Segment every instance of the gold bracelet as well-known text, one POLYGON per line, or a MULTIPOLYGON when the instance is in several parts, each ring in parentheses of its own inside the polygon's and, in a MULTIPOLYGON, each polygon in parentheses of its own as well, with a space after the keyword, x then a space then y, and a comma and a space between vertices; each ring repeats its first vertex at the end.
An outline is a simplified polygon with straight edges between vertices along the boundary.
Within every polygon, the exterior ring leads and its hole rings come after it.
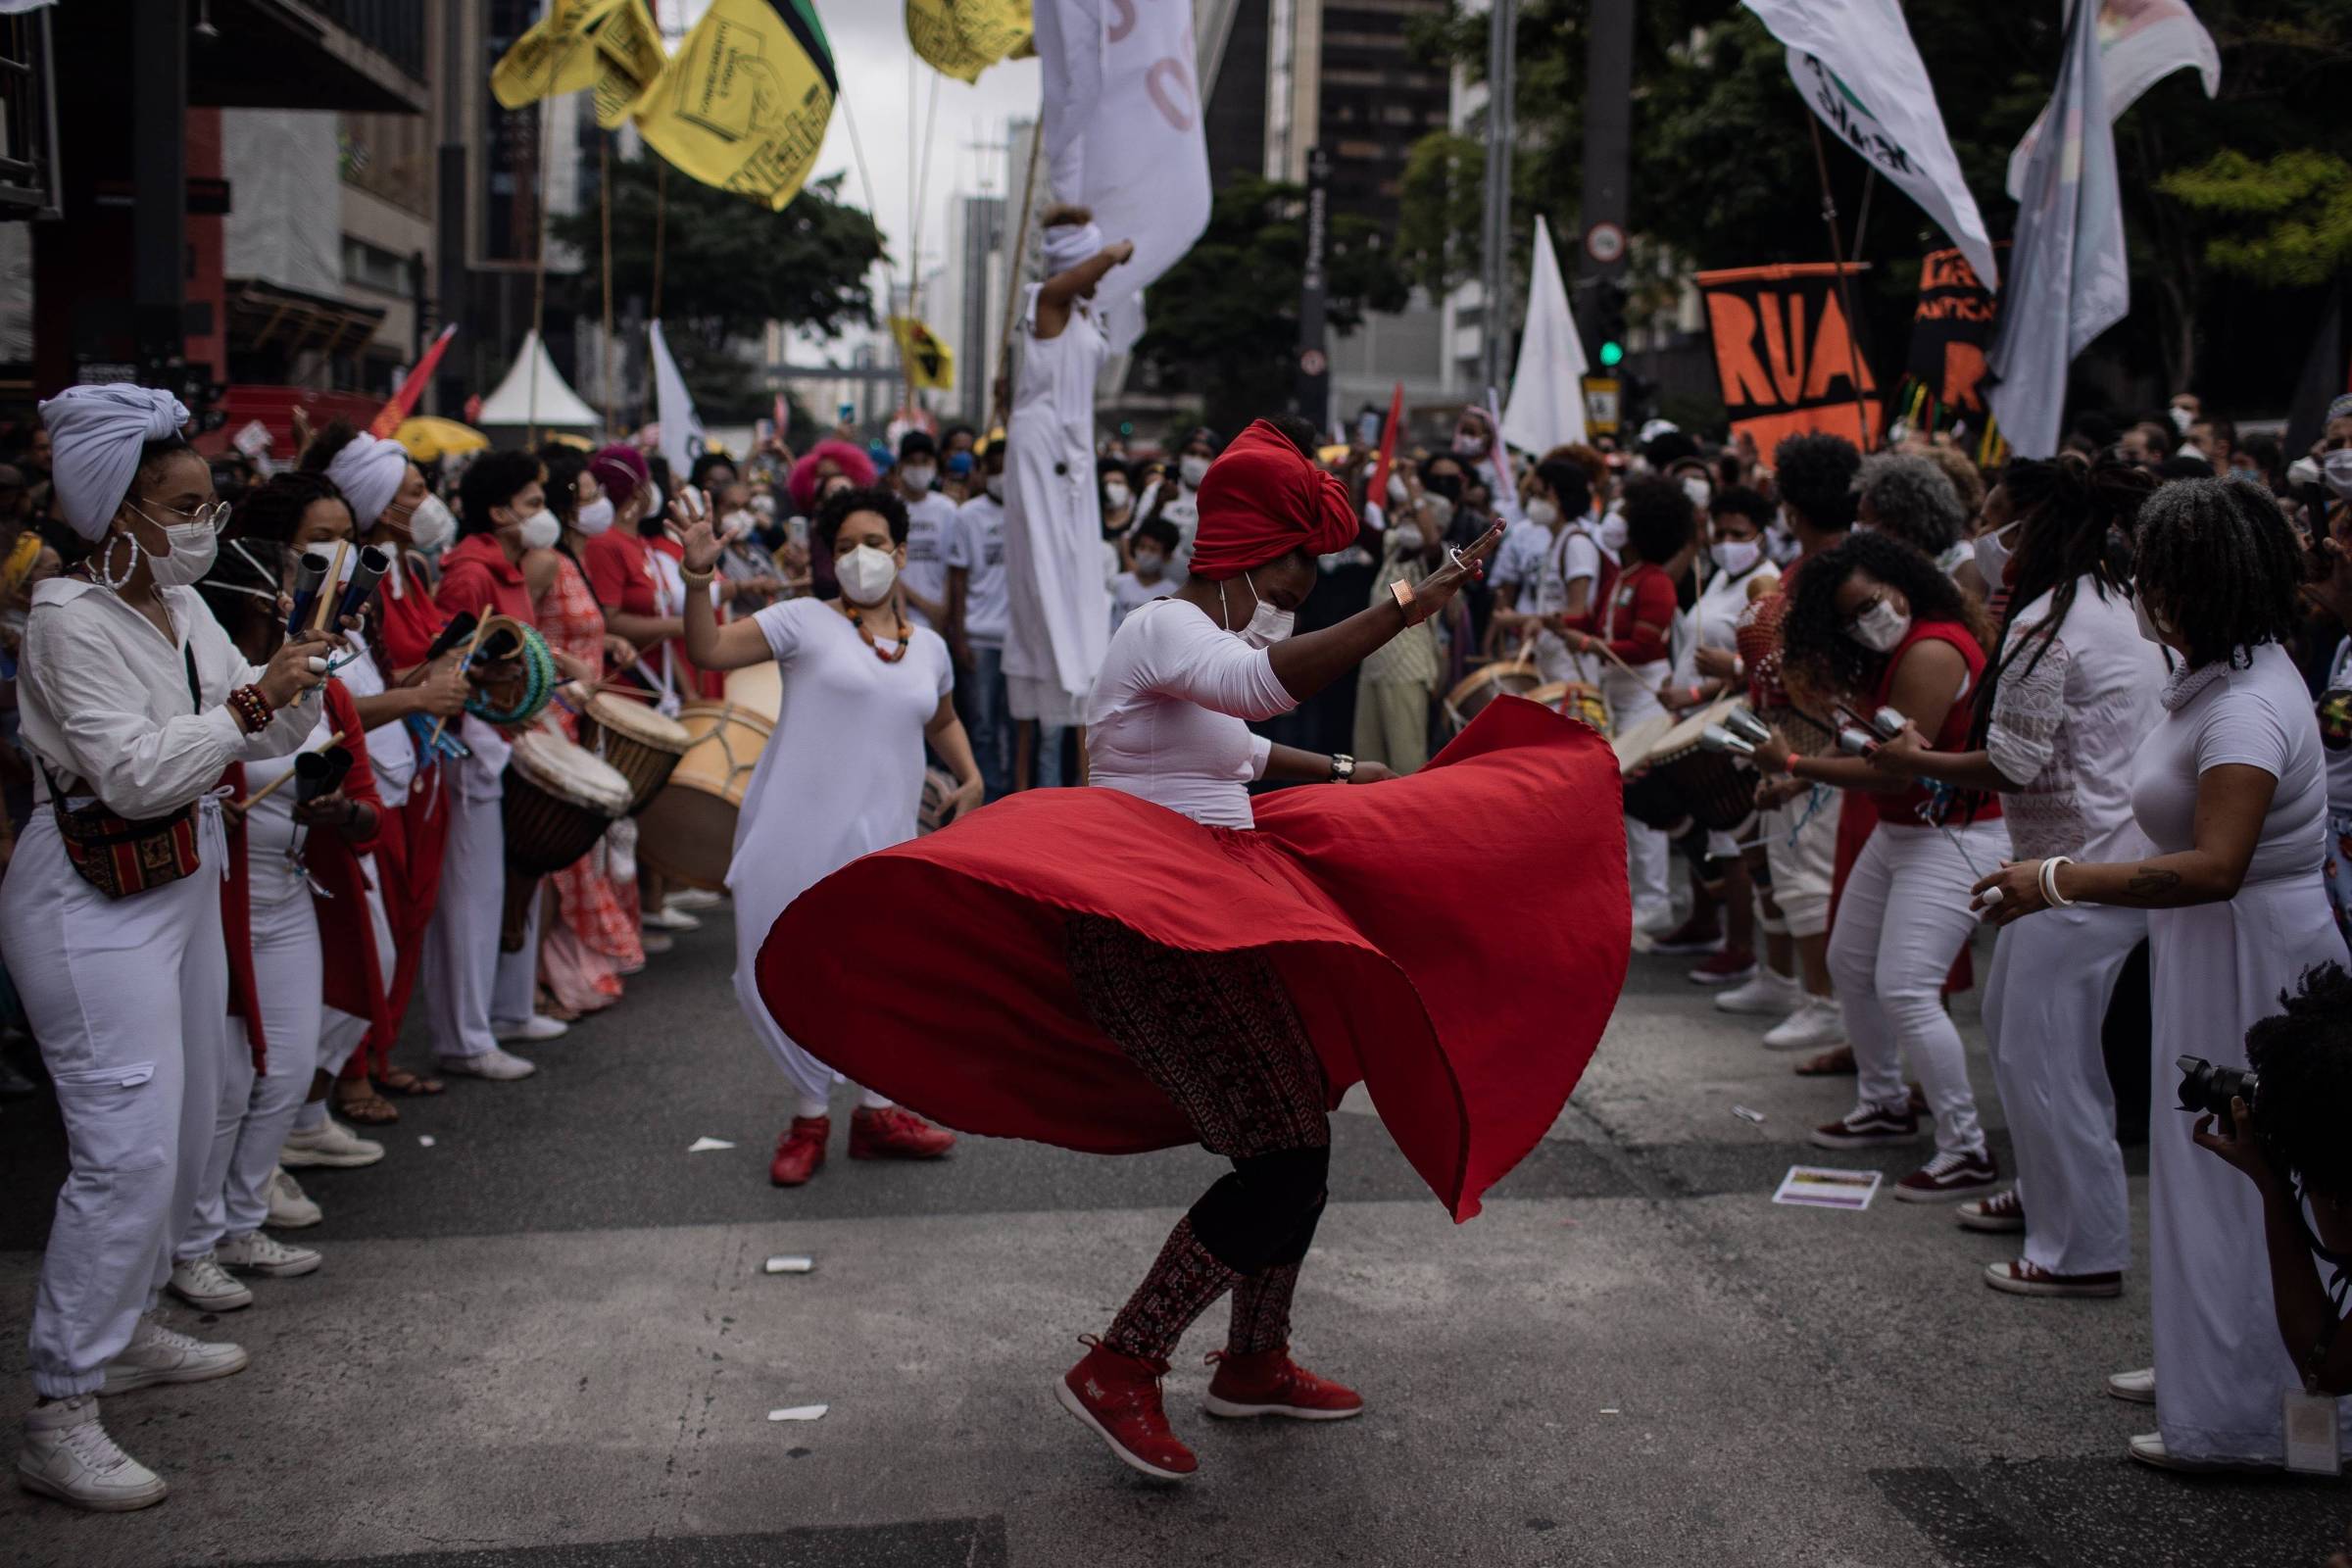
POLYGON ((715 573, 715 567, 698 574, 681 566, 681 578, 687 586, 695 588, 707 587, 712 580, 715 573))

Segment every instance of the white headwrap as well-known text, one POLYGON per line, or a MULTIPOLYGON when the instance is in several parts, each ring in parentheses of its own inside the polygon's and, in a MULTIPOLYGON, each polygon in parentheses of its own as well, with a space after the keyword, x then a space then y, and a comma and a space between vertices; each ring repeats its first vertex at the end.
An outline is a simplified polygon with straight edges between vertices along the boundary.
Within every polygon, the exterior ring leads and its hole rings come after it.
POLYGON ((350 504, 356 525, 363 531, 372 528, 394 498, 405 479, 410 460, 407 451, 395 441, 383 440, 362 431, 336 453, 326 466, 326 476, 341 490, 350 504))
POLYGON ((188 409, 168 392, 125 383, 70 387, 38 407, 52 443, 52 473, 56 494, 74 532, 93 544, 103 538, 132 485, 143 445, 176 435, 189 418, 188 409))
POLYGON ((1056 224, 1043 230, 1043 254, 1048 275, 1062 272, 1090 259, 1102 251, 1104 242, 1100 227, 1091 220, 1083 224, 1056 224))

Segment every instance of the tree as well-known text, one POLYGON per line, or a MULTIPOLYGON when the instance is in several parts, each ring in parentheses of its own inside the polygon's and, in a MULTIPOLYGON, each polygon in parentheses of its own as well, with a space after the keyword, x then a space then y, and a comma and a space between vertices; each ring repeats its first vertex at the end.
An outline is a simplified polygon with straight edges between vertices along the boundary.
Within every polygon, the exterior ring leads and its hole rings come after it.
POLYGON ((2260 164, 2233 150, 2225 150, 2199 166, 2168 173, 2158 184, 2163 193, 2203 214, 2222 219, 2268 220, 2260 231, 2216 234, 2206 242, 2205 257, 2210 266, 2271 287, 2323 286, 2352 269, 2352 163, 2321 151, 2302 148, 2260 164))
MULTIPOLYGON (((869 215, 840 202, 841 175, 808 182, 784 210, 777 213, 681 174, 663 174, 658 159, 644 158, 612 164, 612 286, 616 300, 640 302, 648 316, 657 316, 701 409, 721 418, 766 414, 771 394, 736 345, 759 337, 770 319, 825 337, 874 321, 873 268, 886 258, 885 245, 869 215), (660 297, 655 299, 658 231, 660 297)), ((574 307, 590 315, 601 309, 603 218, 594 206, 551 220, 555 238, 584 254, 589 263, 575 280, 574 307)))
MULTIPOLYGON (((1258 416, 1290 407, 1295 389, 1305 247, 1302 186, 1241 176, 1216 193, 1207 228, 1188 253, 1151 288, 1147 331, 1137 347, 1137 357, 1162 389, 1199 393, 1210 424, 1229 433, 1258 416)), ((1359 215, 1333 214, 1326 222, 1326 319, 1331 332, 1343 336, 1356 329, 1368 311, 1397 312, 1409 303, 1409 289, 1377 222, 1359 215)))

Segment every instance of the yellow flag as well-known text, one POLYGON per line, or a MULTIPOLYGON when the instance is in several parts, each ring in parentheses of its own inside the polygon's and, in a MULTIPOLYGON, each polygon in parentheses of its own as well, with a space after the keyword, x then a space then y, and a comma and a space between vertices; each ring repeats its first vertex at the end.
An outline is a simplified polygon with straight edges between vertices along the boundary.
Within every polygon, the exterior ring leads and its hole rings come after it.
POLYGON ((839 88, 829 46, 808 0, 714 0, 661 75, 634 108, 635 121, 648 143, 682 172, 780 210, 798 193, 821 145, 839 88))
POLYGON ((985 69, 1007 58, 1020 58, 1034 53, 1030 0, 906 0, 906 24, 911 45, 918 56, 944 74, 973 83, 985 69))
POLYGON ((667 58, 644 0, 621 0, 593 31, 598 70, 594 85, 595 111, 599 124, 609 129, 619 124, 661 74, 667 58))
POLYGON ((515 109, 549 96, 576 91, 594 84, 599 65, 588 36, 596 23, 618 4, 621 0, 550 0, 546 12, 503 55, 493 69, 491 82, 494 99, 506 109, 515 109))
POLYGON ((955 366, 953 352, 920 320, 909 317, 892 316, 890 326, 906 365, 910 385, 918 389, 953 390, 955 383, 955 366))

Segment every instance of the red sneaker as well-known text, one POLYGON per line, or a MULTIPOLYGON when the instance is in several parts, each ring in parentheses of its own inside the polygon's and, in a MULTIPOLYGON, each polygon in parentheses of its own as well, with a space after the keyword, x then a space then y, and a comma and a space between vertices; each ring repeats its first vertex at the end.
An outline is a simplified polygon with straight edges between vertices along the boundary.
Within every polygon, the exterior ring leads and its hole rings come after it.
POLYGON ((894 1105, 880 1108, 859 1107, 853 1112, 848 1153, 852 1159, 887 1158, 923 1159, 942 1157, 956 1145, 956 1135, 927 1122, 903 1107, 894 1105))
POLYGON ((1196 1471, 1199 1463, 1190 1449, 1174 1437, 1164 1413, 1159 1382, 1169 1366, 1166 1361, 1132 1356, 1103 1346, 1096 1336, 1080 1337, 1091 1349, 1055 1386, 1055 1395, 1062 1406, 1099 1436, 1117 1458, 1142 1474, 1163 1481, 1183 1481, 1196 1471))
POLYGON ((1216 1366, 1203 1405, 1209 1415, 1234 1419, 1273 1416, 1318 1421, 1345 1419, 1363 1413, 1363 1399, 1353 1391, 1305 1370, 1291 1360, 1286 1348, 1256 1353, 1211 1352, 1206 1359, 1216 1366))
POLYGON ((778 1186, 793 1187, 807 1183, 824 1163, 830 1129, 830 1117, 796 1117, 785 1134, 780 1137, 770 1170, 771 1183, 778 1186))

